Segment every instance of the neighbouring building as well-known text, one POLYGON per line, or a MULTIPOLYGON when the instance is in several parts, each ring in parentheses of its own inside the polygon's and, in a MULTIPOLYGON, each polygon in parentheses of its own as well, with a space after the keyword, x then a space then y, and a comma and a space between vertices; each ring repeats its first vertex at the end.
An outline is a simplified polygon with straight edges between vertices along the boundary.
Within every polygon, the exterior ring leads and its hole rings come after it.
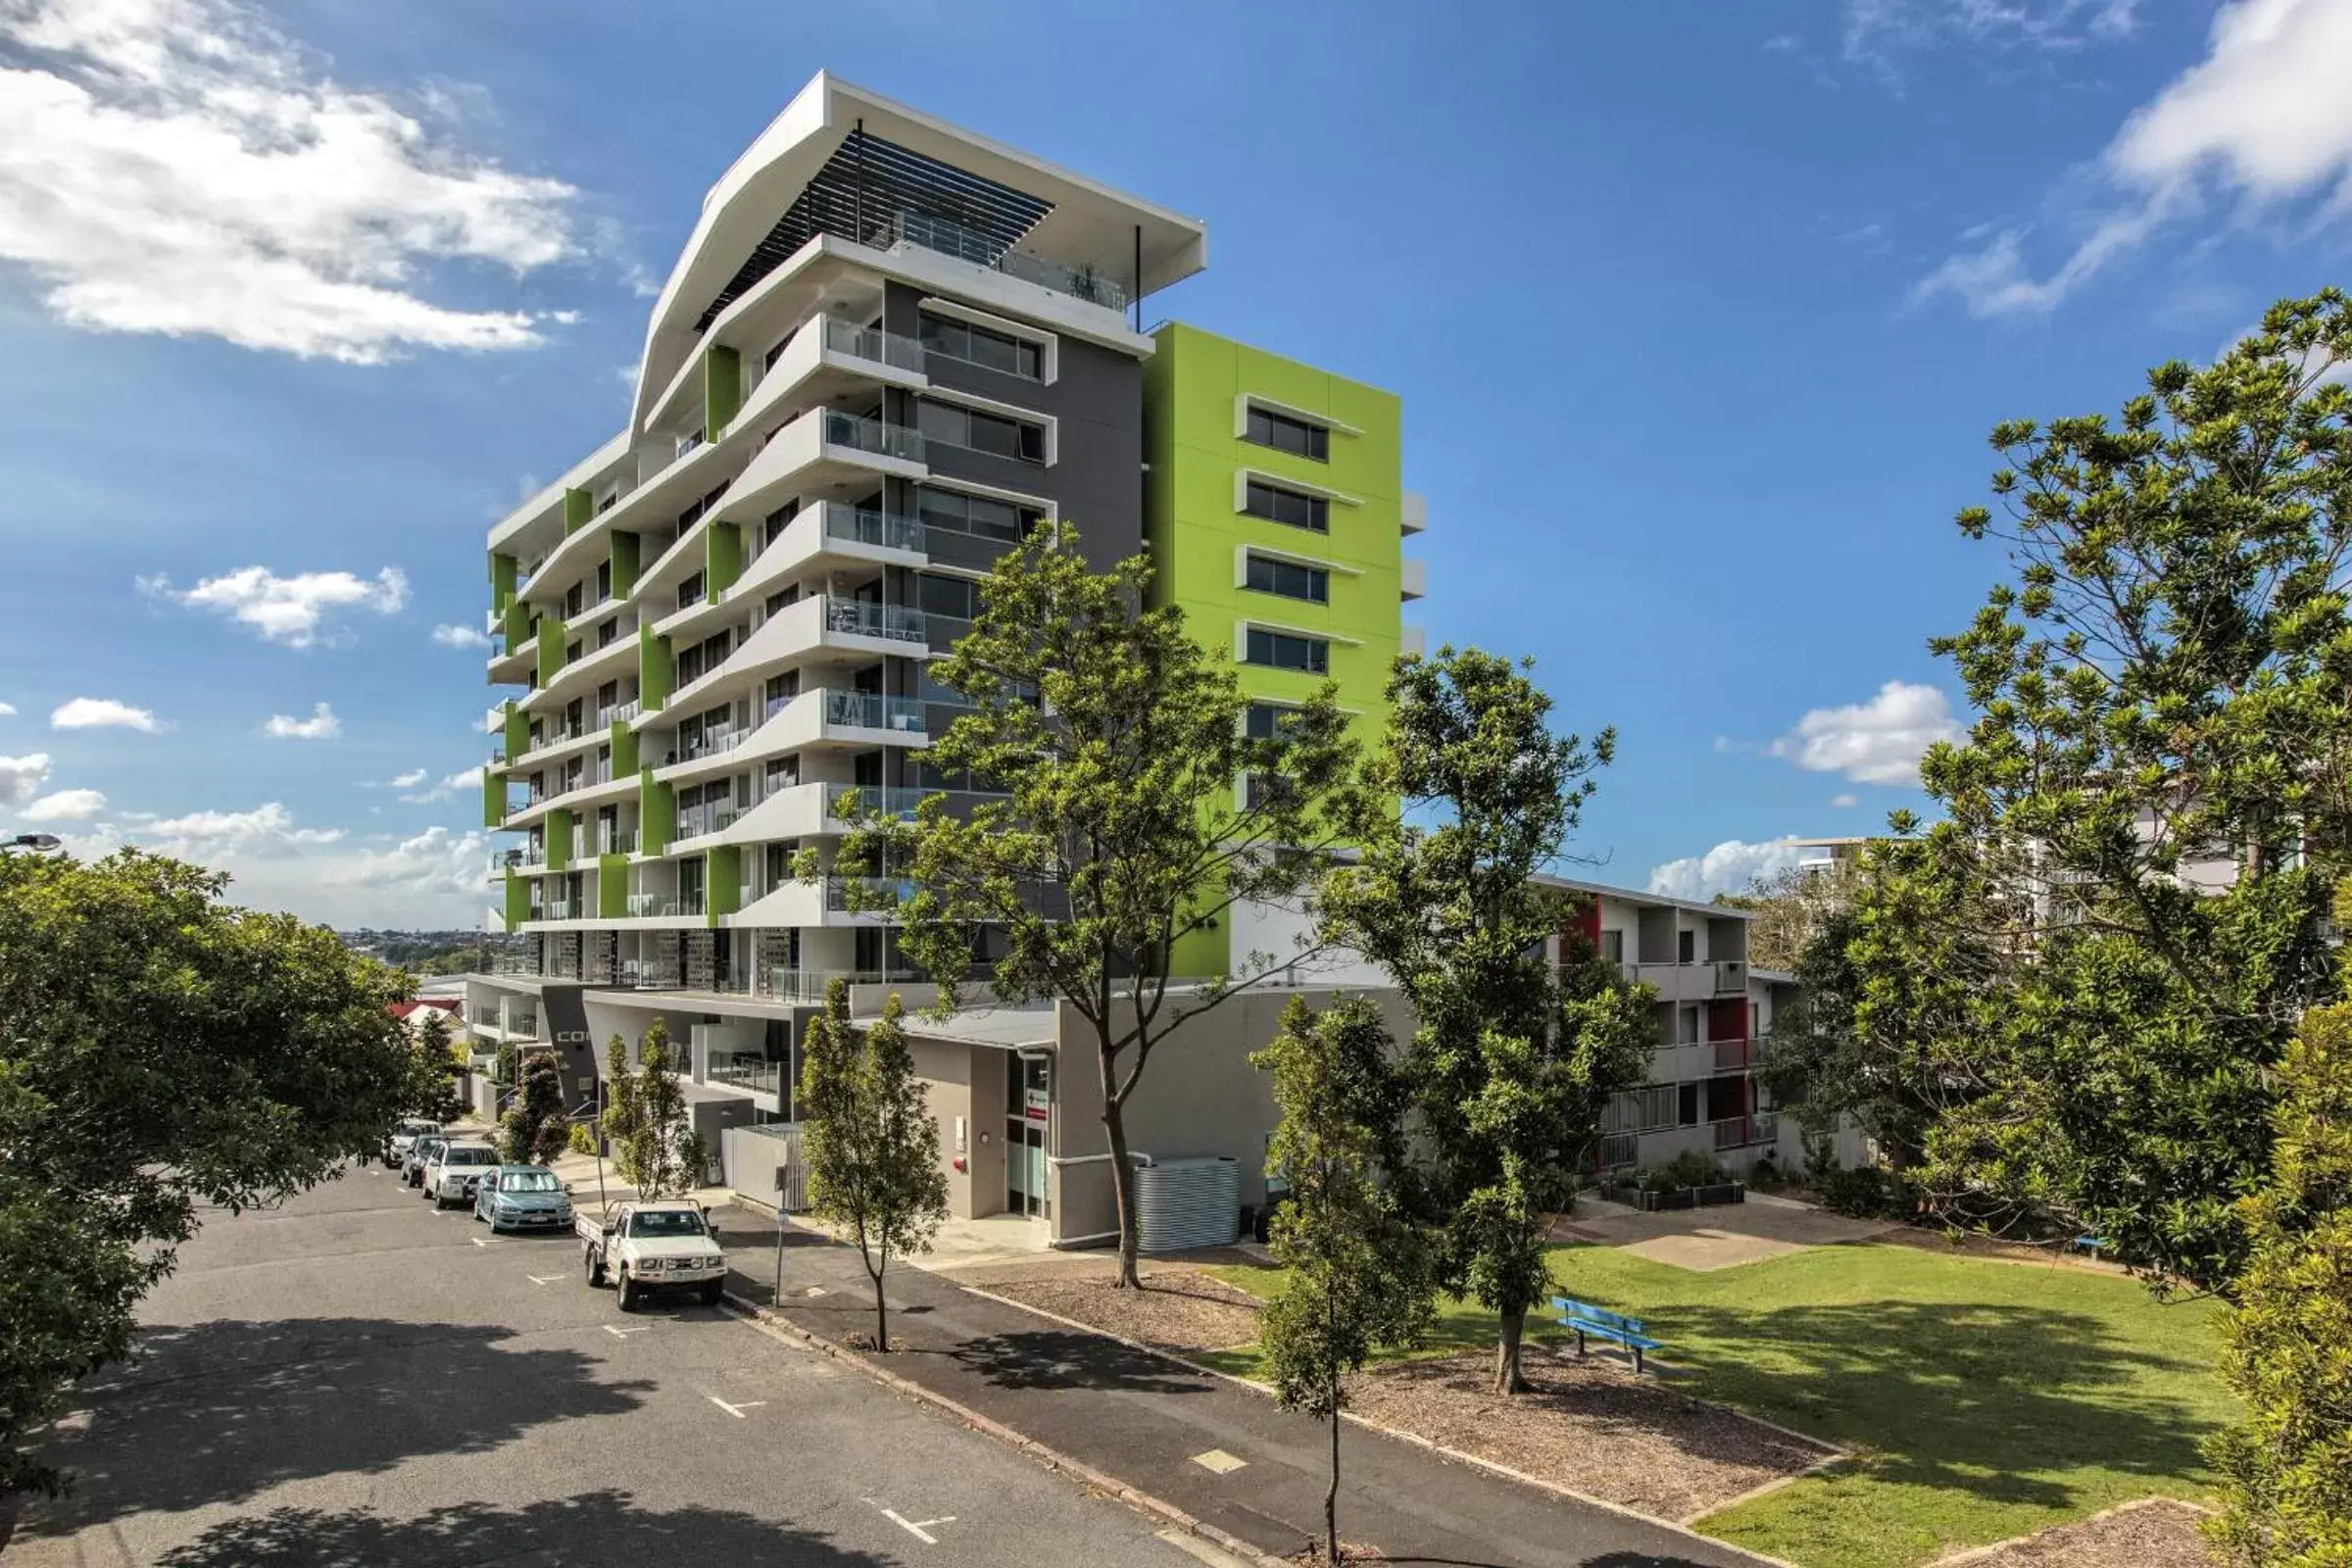
MULTIPOLYGON (((1098 566, 1149 549, 1198 637, 1226 647, 1267 724, 1328 671, 1370 735, 1420 570, 1399 550, 1423 510, 1400 490, 1400 414, 1395 396, 1178 323, 1144 331, 1142 301, 1205 265, 1204 224, 820 74, 719 178, 653 309, 622 429, 489 530, 489 681, 509 691, 485 716, 498 745, 484 772, 483 824, 510 837, 492 858, 496 923, 522 947, 468 982, 466 1014, 477 1041, 558 1048, 577 1109, 592 1107, 605 1041, 662 1020, 678 1045, 695 1121, 717 1147, 760 1154, 728 1129, 788 1126, 800 1033, 833 978, 847 979, 861 1017, 894 989, 920 1004, 887 917, 850 910, 842 883, 793 878, 796 852, 832 853, 845 790, 897 810, 943 791, 954 809, 980 797, 924 760, 959 703, 928 670, 967 628, 987 566, 1034 529, 1070 521, 1098 566)), ((1016 1041, 951 1030, 922 1037, 936 1111, 963 1126, 957 1212, 1027 1211, 1053 1191, 1003 1160, 1009 1096, 1038 1027, 998 1012, 1016 1041)), ((1179 956, 1183 972, 1223 973, 1233 953, 1272 947, 1283 911, 1238 911, 1231 930, 1179 956)), ((1038 1149, 1064 1148, 1049 1118, 1038 1149)))

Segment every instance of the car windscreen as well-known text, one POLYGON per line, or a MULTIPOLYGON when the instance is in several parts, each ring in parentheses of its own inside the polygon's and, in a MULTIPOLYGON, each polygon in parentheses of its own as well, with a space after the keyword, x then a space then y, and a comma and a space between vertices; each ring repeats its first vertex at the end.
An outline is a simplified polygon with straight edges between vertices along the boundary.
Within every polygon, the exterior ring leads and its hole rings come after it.
POLYGON ((510 1171, 500 1176, 498 1186, 501 1193, 549 1193, 559 1190, 560 1184, 551 1171, 510 1171))
POLYGON ((440 1147, 442 1141, 434 1138, 424 1138, 417 1141, 413 1151, 420 1159, 428 1160, 440 1147))
POLYGON ((408 1121, 400 1124, 396 1135, 414 1137, 440 1132, 439 1124, 427 1121, 408 1121))
POLYGON ((498 1163, 496 1151, 488 1149, 468 1148, 454 1148, 446 1151, 442 1158, 442 1164, 449 1166, 460 1166, 492 1165, 498 1163))
POLYGON ((700 1214, 691 1210, 669 1210, 635 1213, 631 1218, 628 1235, 635 1238, 654 1238, 699 1236, 707 1234, 700 1214))

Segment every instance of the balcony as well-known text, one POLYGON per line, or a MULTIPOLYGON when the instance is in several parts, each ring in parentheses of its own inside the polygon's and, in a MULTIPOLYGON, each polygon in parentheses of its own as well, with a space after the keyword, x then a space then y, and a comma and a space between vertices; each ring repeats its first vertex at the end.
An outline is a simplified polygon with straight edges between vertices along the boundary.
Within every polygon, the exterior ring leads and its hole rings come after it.
POLYGON ((1066 265, 1005 247, 987 235, 944 219, 906 211, 867 231, 864 243, 891 252, 910 245, 955 258, 1114 312, 1124 312, 1129 302, 1128 288, 1090 267, 1066 265))
POLYGON ((925 729, 925 704, 917 699, 828 688, 823 691, 825 724, 920 735, 925 729))
POLYGON ((825 906, 828 912, 889 913, 895 906, 909 902, 915 894, 915 885, 911 879, 881 877, 855 877, 829 876, 824 878, 825 906), (861 908, 852 911, 851 905, 853 883, 858 889, 861 908))
POLYGON ((783 1063, 738 1055, 725 1065, 712 1065, 706 1076, 709 1083, 773 1096, 780 1095, 782 1089, 783 1063))
POLYGON ((583 917, 580 903, 569 900, 550 900, 542 907, 538 917, 547 920, 570 920, 583 917))
POLYGON ((1719 1120, 1712 1122, 1714 1148, 1717 1152, 1777 1142, 1777 1113, 1769 1111, 1719 1120))
POLYGON ((828 596, 825 600, 825 627, 831 632, 921 644, 927 644, 927 618, 925 612, 913 607, 828 596))
POLYGON ((925 463, 925 439, 916 428, 825 408, 822 413, 821 438, 824 444, 915 464, 925 463))
POLYGON ((596 854, 601 855, 632 855, 636 853, 638 838, 634 829, 613 829, 609 831, 601 831, 596 838, 596 854))
POLYGON ((527 955, 502 953, 493 956, 487 972, 496 975, 536 976, 539 972, 537 965, 527 955))
POLYGON ((753 731, 749 728, 739 729, 705 728, 694 741, 680 745, 672 761, 683 762, 725 754, 741 746, 753 731))
POLYGON ((1713 1052, 1714 1069, 1718 1073, 1741 1071, 1752 1065, 1753 1057, 1751 1043, 1746 1037, 1709 1041, 1713 1052))
POLYGON ((919 517, 878 510, 854 507, 844 503, 824 502, 824 536, 869 547, 918 553, 925 549, 925 525, 919 517))
POLYGON ((508 1015, 504 1024, 505 1032, 511 1036, 521 1036, 534 1039, 538 1037, 538 1018, 536 1012, 515 1012, 508 1015))
POLYGON ((733 824, 739 814, 734 805, 713 803, 689 808, 677 813, 673 838, 677 840, 691 839, 721 831, 733 824))
POLYGON ((824 786, 826 815, 840 820, 840 805, 844 798, 855 793, 861 807, 887 816, 912 821, 922 801, 935 797, 947 802, 950 809, 1008 798, 1000 792, 950 791, 918 787, 887 787, 830 784, 824 786))
POLYGON ((1600 1169, 1607 1171, 1633 1166, 1639 1162, 1639 1134, 1634 1132, 1604 1134, 1599 1143, 1597 1158, 1600 1169))
POLYGON ((838 980, 849 986, 912 982, 918 977, 910 970, 868 971, 803 970, 781 967, 760 969, 756 977, 757 994, 778 1001, 813 1004, 823 1003, 833 981, 838 980))
POLYGON ((652 918, 674 917, 682 914, 678 900, 670 895, 648 893, 630 894, 626 901, 626 912, 630 918, 652 918))
POLYGON ((925 351, 919 340, 871 328, 859 328, 847 321, 826 318, 823 321, 823 346, 828 351, 920 374, 925 368, 925 351))

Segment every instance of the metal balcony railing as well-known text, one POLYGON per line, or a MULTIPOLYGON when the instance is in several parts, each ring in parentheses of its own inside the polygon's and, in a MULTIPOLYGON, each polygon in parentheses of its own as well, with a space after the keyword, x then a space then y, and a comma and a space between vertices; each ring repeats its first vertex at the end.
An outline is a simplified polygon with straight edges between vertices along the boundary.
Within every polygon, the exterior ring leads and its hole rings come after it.
POLYGON ((1752 1063, 1751 1042, 1744 1037, 1735 1039, 1709 1041, 1713 1051, 1714 1068, 1718 1073, 1744 1069, 1752 1063))
POLYGON ((914 980, 916 976, 912 970, 870 971, 804 970, 782 967, 769 967, 759 972, 756 983, 759 994, 780 1001, 822 1003, 832 982, 837 979, 848 985, 903 983, 914 980))
POLYGON ((1600 1141, 1597 1153, 1597 1163, 1602 1170, 1620 1169, 1639 1163, 1639 1133, 1628 1132, 1604 1134, 1600 1141))
POLYGON ((783 1066, 780 1062, 739 1056, 724 1065, 712 1064, 708 1073, 709 1083, 772 1095, 780 1094, 783 1066))
POLYGON ((823 320, 823 341, 826 349, 871 362, 916 372, 924 370, 924 349, 918 340, 877 329, 859 328, 849 322, 828 318, 823 320))
POLYGON ((635 854, 637 846, 637 832, 632 829, 614 829, 600 832, 596 840, 596 851, 599 855, 635 854))
POLYGON ((830 876, 824 879, 826 907, 829 912, 851 912, 851 889, 854 883, 860 889, 860 901, 866 912, 886 912, 879 906, 907 903, 914 896, 915 886, 911 879, 883 877, 852 877, 830 876))
POLYGON ((647 893, 640 893, 627 896, 626 907, 629 916, 635 918, 666 917, 675 916, 681 913, 678 900, 672 895, 647 893))
POLYGON ((1712 1123, 1714 1147, 1718 1151, 1777 1142, 1777 1114, 1767 1111, 1747 1115, 1717 1120, 1712 1123))
POLYGON ((543 906, 538 917, 548 920, 568 920, 580 917, 578 904, 569 900, 550 900, 543 906))
POLYGON ((675 839, 687 839, 720 831, 733 824, 739 813, 731 804, 697 807, 678 813, 674 835, 675 839))

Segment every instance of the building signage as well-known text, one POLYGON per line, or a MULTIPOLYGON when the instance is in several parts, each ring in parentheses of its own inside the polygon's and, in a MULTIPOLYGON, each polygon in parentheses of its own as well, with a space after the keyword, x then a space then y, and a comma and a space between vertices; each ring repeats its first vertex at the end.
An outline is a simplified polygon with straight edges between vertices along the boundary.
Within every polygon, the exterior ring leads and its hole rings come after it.
POLYGON ((1025 1120, 1042 1123, 1050 1120, 1050 1091, 1045 1088, 1030 1086, 1025 1089, 1023 1114, 1025 1120))

